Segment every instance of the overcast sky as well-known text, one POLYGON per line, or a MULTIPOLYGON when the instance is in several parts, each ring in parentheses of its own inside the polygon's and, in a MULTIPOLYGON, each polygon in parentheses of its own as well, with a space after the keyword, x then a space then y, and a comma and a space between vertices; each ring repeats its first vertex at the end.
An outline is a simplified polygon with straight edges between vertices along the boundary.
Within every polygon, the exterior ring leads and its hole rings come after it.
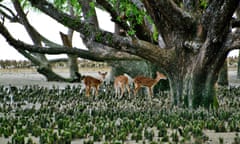
MULTIPOLYGON (((59 33, 60 31, 66 33, 67 33, 67 28, 60 24, 55 21, 49 17, 39 12, 29 12, 27 16, 28 16, 30 23, 44 36, 57 43, 62 44, 61 39, 59 33)), ((27 59, 20 54, 12 47, 8 45, 8 44, 5 40, 1 34, 0 36, 0 49, 1 47, 0 58, 2 60, 25 60, 27 59)), ((28 35, 23 26, 18 24, 12 23, 7 22, 9 21, 5 21, 5 26, 7 26, 14 37, 23 41, 32 44, 31 40, 28 35)), ((98 14, 100 28, 113 32, 114 30, 114 25, 110 20, 110 15, 107 13, 97 9, 97 16, 98 14)), ((74 46, 78 48, 84 48, 84 46, 81 42, 81 40, 78 33, 75 33, 73 40, 73 46, 74 46)), ((230 53, 229 55, 238 55, 238 51, 236 49, 235 51, 230 53)), ((56 57, 65 57, 65 55, 59 55, 56 57)), ((54 58, 54 56, 47 56, 50 58, 54 58)))

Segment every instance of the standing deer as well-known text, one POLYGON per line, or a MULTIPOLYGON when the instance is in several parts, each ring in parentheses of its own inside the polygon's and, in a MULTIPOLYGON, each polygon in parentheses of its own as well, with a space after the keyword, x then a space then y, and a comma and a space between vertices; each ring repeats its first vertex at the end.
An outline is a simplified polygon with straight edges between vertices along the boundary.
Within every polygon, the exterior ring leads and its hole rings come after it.
POLYGON ((100 74, 100 79, 95 78, 91 76, 85 76, 83 79, 85 87, 86 95, 88 98, 90 95, 91 88, 94 88, 94 92, 95 90, 94 95, 97 96, 98 94, 98 90, 100 85, 104 80, 106 78, 107 72, 101 73, 103 72, 98 72, 99 76, 100 74))
POLYGON ((131 83, 132 79, 131 77, 126 74, 122 75, 120 75, 115 78, 114 82, 115 94, 115 98, 116 96, 117 98, 120 93, 120 98, 122 98, 124 94, 125 90, 125 88, 127 89, 128 93, 128 97, 130 97, 130 91, 129 84, 131 83))
POLYGON ((151 99, 153 96, 153 90, 154 86, 158 83, 160 79, 167 79, 167 77, 163 74, 157 71, 156 73, 157 75, 155 79, 153 79, 148 77, 140 76, 136 76, 133 81, 134 81, 134 83, 135 87, 134 92, 135 97, 141 87, 147 87, 148 89, 148 94, 150 97, 151 99))

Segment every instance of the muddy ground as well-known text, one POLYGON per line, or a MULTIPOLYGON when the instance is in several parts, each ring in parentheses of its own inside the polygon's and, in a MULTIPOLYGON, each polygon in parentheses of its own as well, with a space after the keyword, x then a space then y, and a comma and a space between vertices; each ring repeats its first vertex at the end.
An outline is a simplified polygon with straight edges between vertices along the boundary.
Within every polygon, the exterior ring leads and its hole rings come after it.
MULTIPOLYGON (((44 76, 43 76, 39 74, 33 69, 7 69, 9 70, 4 69, 0 69, 0 85, 4 85, 6 86, 13 85, 11 86, 21 87, 25 85, 37 85, 50 88, 53 87, 64 88, 68 85, 72 86, 74 85, 78 85, 81 83, 76 83, 56 82, 47 82, 44 76)), ((224 144, 232 144, 236 133, 216 133, 213 131, 205 131, 205 133, 210 139, 210 143, 213 144, 217 144, 219 143, 219 139, 221 136, 224 140, 224 144)), ((227 74, 229 74, 228 78, 231 86, 239 86, 240 84, 240 80, 237 79, 237 72, 236 70, 232 70, 227 74)), ((99 70, 93 69, 85 69, 79 72, 83 73, 81 74, 96 76, 98 71, 99 70)), ((59 74, 65 77, 68 77, 68 71, 64 69, 59 69, 57 70, 56 70, 59 74)), ((0 142, 1 144, 5 142, 4 138, 0 138, 0 142)), ((108 71, 111 69, 104 69, 104 71, 108 71)))

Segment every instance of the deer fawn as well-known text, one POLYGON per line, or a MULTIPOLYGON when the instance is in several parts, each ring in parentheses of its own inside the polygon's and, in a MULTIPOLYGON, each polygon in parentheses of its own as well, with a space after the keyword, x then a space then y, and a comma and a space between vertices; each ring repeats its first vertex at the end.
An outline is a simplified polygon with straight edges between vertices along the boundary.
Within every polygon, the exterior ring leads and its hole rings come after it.
POLYGON ((122 98, 125 91, 125 87, 127 89, 128 93, 128 97, 130 97, 130 91, 129 84, 131 81, 131 77, 126 74, 122 75, 120 75, 115 78, 114 83, 115 93, 115 97, 118 97, 118 94, 120 94, 120 98, 122 98), (120 93, 121 91, 121 95, 120 93))
POLYGON ((150 97, 151 99, 153 95, 153 90, 154 86, 158 83, 160 79, 167 79, 167 77, 163 74, 157 71, 156 73, 157 75, 155 79, 150 78, 142 76, 138 76, 134 78, 134 83, 135 87, 134 92, 135 97, 137 93, 141 87, 147 87, 148 89, 148 94, 150 97))
POLYGON ((100 79, 95 78, 91 76, 85 76, 83 79, 85 87, 86 92, 86 96, 90 97, 88 96, 90 96, 90 91, 92 87, 95 89, 94 92, 95 90, 94 95, 98 96, 96 95, 98 95, 98 90, 100 85, 104 80, 106 78, 107 72, 104 73, 98 72, 99 76, 100 74, 100 79))

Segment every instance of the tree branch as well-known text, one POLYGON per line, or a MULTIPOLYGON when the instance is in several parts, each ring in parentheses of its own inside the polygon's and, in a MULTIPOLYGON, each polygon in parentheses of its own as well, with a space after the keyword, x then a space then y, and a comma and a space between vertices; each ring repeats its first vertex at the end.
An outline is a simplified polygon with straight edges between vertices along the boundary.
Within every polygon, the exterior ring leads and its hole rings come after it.
POLYGON ((57 10, 57 9, 53 7, 53 5, 44 0, 39 1, 33 0, 29 0, 32 4, 32 5, 56 20, 64 25, 73 29, 74 30, 79 32, 86 37, 92 37, 92 40, 99 43, 106 45, 120 51, 129 53, 149 60, 153 62, 157 61, 160 57, 161 58, 166 61, 170 61, 169 60, 168 54, 173 52, 171 52, 165 49, 162 49, 157 45, 144 41, 130 38, 131 37, 124 37, 105 31, 98 29, 96 29, 88 23, 77 19, 57 10), (93 38, 92 35, 96 35, 93 38))
POLYGON ((238 19, 233 18, 232 21, 232 28, 239 28, 240 26, 240 20, 238 19))
MULTIPOLYGON (((132 28, 136 31, 136 36, 141 39, 144 40, 151 42, 153 41, 152 35, 153 35, 151 30, 152 26, 146 17, 146 15, 141 24, 138 24, 136 20, 135 19, 135 23, 136 23, 134 27, 131 27, 132 28)), ((130 27, 129 25, 126 20, 119 20, 120 15, 119 14, 110 3, 105 0, 97 0, 98 4, 104 7, 110 14, 112 18, 112 21, 119 25, 122 28, 126 31, 130 30, 130 27)), ((130 2, 134 5, 140 10, 138 11, 145 11, 143 3, 137 0, 131 0, 130 2)))
POLYGON ((81 6, 83 14, 84 20, 89 23, 93 26, 96 26, 94 27, 99 28, 99 25, 96 12, 94 8, 90 6, 92 5, 90 4, 94 1, 92 0, 86 0, 88 1, 84 0, 78 0, 79 2, 80 4, 81 2, 81 6))
MULTIPOLYGON (((16 22, 23 25, 22 21, 19 19, 19 16, 15 15, 13 11, 7 7, 1 4, 0 3, 0 7, 2 7, 8 11, 10 11, 8 12, 12 15, 9 15, 2 10, 0 8, 0 12, 4 17, 8 18, 11 22, 16 22)), ((41 40, 44 41, 42 42, 49 46, 60 46, 60 45, 49 40, 43 36, 33 27, 32 26, 31 31, 35 31, 33 32, 36 33, 40 38, 41 36, 41 40)))
MULTIPOLYGON (((227 25, 230 25, 229 21, 230 22, 233 15, 235 11, 239 5, 239 0, 229 0, 225 1, 213 0, 205 11, 203 18, 203 26, 206 32, 207 31, 208 31, 208 35, 207 35, 211 40, 215 39, 216 39, 216 37, 222 34, 225 29, 227 25)), ((221 39, 218 40, 221 41, 221 39)), ((215 41, 217 40, 213 40, 215 41)))
MULTIPOLYGON (((21 6, 19 1, 15 1, 15 0, 13 2, 13 4, 20 18, 20 20, 23 25, 27 31, 30 37, 34 43, 34 44, 39 46, 43 45, 41 43, 41 38, 30 23, 29 22, 21 6)), ((36 62, 39 58, 41 62, 39 62, 43 65, 47 64, 47 59, 44 55, 37 53, 38 54, 34 53, 36 54, 32 54, 36 56, 36 62)))
POLYGON ((2 4, 0 4, 0 8, 2 8, 5 9, 3 10, 1 9, 0 10, 0 14, 1 14, 12 22, 19 22, 18 16, 14 14, 14 12, 6 6, 2 4), (10 15, 6 13, 7 12, 3 11, 6 10, 6 11, 10 13, 10 15))
POLYGON ((16 49, 19 50, 24 50, 37 53, 54 55, 59 54, 73 54, 85 59, 88 59, 96 61, 111 60, 132 60, 132 59, 136 60, 140 60, 139 58, 135 56, 131 56, 127 54, 121 53, 123 54, 113 55, 116 53, 114 52, 108 55, 103 53, 99 53, 91 52, 89 51, 76 48, 60 47, 50 47, 52 48, 37 46, 33 46, 25 43, 19 40, 14 39, 3 24, 0 24, 0 33, 4 36, 8 43, 16 49))
POLYGON ((127 23, 121 20, 119 21, 118 19, 119 15, 116 11, 111 5, 110 3, 105 0, 96 0, 98 4, 104 7, 110 14, 112 18, 112 21, 116 23, 120 26, 125 30, 128 31, 130 28, 127 23))
POLYGON ((161 30, 162 29, 160 24, 158 24, 161 20, 162 18, 160 17, 164 17, 165 20, 169 22, 172 26, 174 28, 187 31, 191 29, 193 29, 192 28, 194 24, 194 20, 189 13, 188 13, 184 11, 180 8, 171 0, 143 0, 144 5, 148 12, 151 16, 153 20, 157 27, 159 33, 161 30))
POLYGON ((139 10, 144 11, 145 8, 143 3, 139 0, 130 0, 132 4, 133 2, 134 6, 135 4, 136 6, 139 10))
POLYGON ((240 32, 237 32, 229 34, 227 39, 229 39, 225 42, 224 47, 226 47, 228 52, 229 51, 236 49, 240 49, 240 32))

